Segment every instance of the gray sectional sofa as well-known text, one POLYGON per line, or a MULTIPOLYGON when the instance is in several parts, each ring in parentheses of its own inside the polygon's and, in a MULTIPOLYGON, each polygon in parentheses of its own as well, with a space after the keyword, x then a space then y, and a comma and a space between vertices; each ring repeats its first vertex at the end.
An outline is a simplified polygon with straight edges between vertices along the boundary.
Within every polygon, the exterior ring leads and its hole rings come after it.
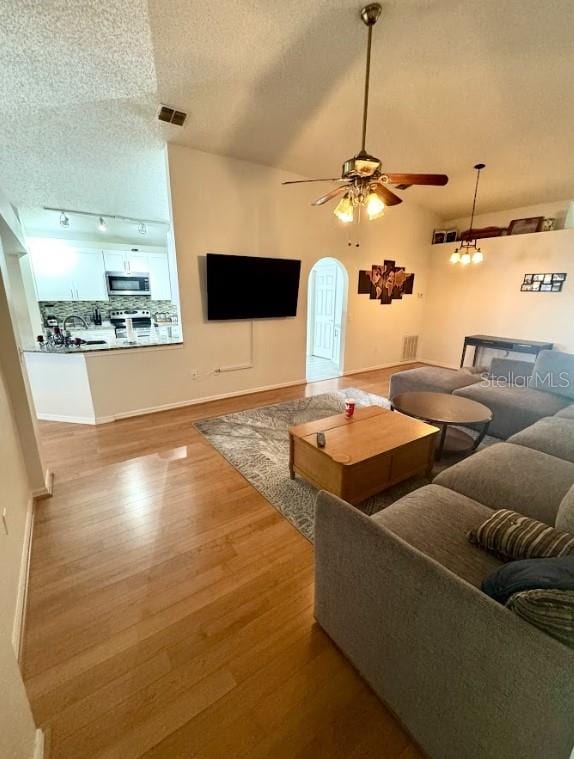
POLYGON ((484 578, 502 563, 470 542, 466 534, 487 519, 495 508, 510 508, 547 523, 574 531, 572 516, 574 512, 574 406, 560 401, 557 414, 540 418, 505 441, 485 448, 440 473, 433 483, 412 492, 371 518, 327 492, 318 494, 315 533, 316 574, 315 616, 318 622, 412 734, 424 751, 433 759, 569 759, 574 748, 574 651, 526 622, 479 590, 484 578))
POLYGON ((525 428, 542 418, 551 416, 574 403, 574 355, 557 351, 541 351, 534 363, 504 359, 494 359, 489 369, 479 370, 451 370, 439 367, 424 367, 397 373, 392 376, 390 386, 390 399, 401 393, 412 391, 447 392, 477 401, 489 407, 494 414, 489 430, 490 435, 504 439, 525 428))

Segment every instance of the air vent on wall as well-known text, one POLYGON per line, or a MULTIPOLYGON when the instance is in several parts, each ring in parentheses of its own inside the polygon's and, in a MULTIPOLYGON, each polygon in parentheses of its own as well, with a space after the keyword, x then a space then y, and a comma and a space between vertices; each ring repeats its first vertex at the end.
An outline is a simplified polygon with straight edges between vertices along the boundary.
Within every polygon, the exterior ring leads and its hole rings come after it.
POLYGON ((185 112, 177 110, 168 106, 161 105, 158 115, 158 119, 161 121, 179 126, 183 126, 187 116, 185 112))
POLYGON ((418 350, 418 336, 403 336, 403 343, 402 360, 407 361, 416 359, 418 350))

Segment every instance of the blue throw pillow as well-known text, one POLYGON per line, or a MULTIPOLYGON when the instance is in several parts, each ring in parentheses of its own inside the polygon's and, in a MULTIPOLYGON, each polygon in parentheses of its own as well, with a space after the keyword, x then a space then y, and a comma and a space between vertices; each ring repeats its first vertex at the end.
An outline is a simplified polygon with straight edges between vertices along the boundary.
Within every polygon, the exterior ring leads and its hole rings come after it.
POLYGON ((541 589, 574 590, 574 555, 555 558, 544 558, 520 560, 507 563, 491 574, 482 582, 482 591, 503 605, 513 594, 522 591, 541 589))

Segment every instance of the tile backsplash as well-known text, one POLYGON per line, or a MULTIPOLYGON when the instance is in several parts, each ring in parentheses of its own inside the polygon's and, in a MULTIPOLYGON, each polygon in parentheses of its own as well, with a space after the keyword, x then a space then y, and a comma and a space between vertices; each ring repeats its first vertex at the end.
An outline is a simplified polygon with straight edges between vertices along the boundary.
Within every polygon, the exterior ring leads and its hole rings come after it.
POLYGON ((108 320, 110 310, 135 309, 146 309, 150 311, 152 316, 156 313, 166 313, 173 317, 178 315, 177 307, 170 301, 156 301, 144 296, 117 296, 110 296, 109 301, 44 301, 38 302, 43 322, 47 316, 55 316, 61 324, 67 316, 76 315, 84 318, 87 324, 93 323, 93 314, 96 306, 99 310, 103 320, 108 320))

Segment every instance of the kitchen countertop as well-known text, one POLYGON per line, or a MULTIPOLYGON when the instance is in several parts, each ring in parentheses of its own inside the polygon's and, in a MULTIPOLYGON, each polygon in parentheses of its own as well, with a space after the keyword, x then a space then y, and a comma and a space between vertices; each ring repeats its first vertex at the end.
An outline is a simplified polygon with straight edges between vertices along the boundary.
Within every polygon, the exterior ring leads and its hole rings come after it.
POLYGON ((49 347, 42 348, 37 345, 31 348, 23 348, 23 352, 30 353, 37 353, 50 355, 65 354, 82 354, 92 352, 100 352, 141 348, 152 347, 159 347, 172 345, 183 344, 183 339, 180 337, 167 337, 163 338, 151 337, 147 338, 139 336, 135 342, 128 342, 127 339, 117 338, 112 342, 106 342, 105 344, 62 347, 49 347))

